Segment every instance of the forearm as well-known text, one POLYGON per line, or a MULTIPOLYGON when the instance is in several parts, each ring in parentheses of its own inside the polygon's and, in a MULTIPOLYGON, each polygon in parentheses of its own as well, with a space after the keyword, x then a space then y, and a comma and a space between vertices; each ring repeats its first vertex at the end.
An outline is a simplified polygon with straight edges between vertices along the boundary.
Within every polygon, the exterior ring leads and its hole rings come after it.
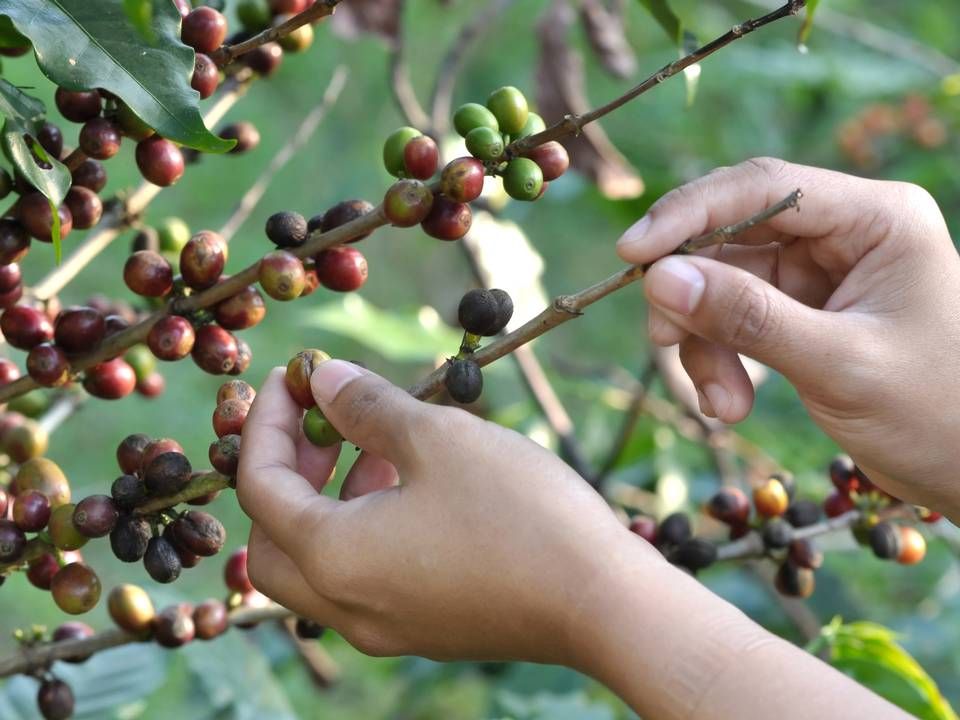
POLYGON ((581 629, 578 656, 578 667, 610 687, 640 715, 651 720, 705 720, 789 718, 847 719, 853 715, 879 719, 907 717, 903 713, 823 662, 767 632, 683 572, 664 563, 653 562, 638 540, 628 536, 614 554, 604 558, 605 570, 595 578, 590 596, 596 606, 583 608, 582 619, 591 618, 590 627, 581 629))

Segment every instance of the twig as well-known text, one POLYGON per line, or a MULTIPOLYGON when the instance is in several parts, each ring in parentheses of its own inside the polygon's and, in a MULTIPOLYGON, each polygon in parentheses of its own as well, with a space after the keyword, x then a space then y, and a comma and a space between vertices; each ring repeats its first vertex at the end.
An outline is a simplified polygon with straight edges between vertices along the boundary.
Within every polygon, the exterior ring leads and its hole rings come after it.
MULTIPOLYGON (((765 549, 761 535, 757 532, 751 532, 737 540, 721 545, 717 548, 717 561, 726 561, 765 556, 765 549)), ((795 529, 792 538, 797 539, 810 539, 826 534, 849 529, 855 525, 862 517, 862 513, 856 509, 840 516, 829 518, 814 525, 795 529)))
POLYGON ((284 630, 301 659, 308 669, 315 683, 322 688, 329 688, 336 684, 340 676, 340 668, 336 662, 319 643, 313 640, 305 640, 299 637, 296 632, 297 619, 291 615, 281 621, 284 630))
POLYGON ((601 465, 599 470, 592 479, 591 484, 601 491, 606 480, 615 468, 627 447, 639 420, 642 416, 647 405, 647 398, 650 385, 656 372, 656 365, 652 359, 642 371, 631 398, 630 404, 624 416, 616 438, 610 448, 605 461, 601 465))
POLYGON ((341 0, 318 0, 314 5, 277 26, 271 27, 248 39, 233 45, 224 45, 210 55, 212 61, 219 66, 225 66, 240 56, 266 44, 276 41, 288 35, 299 27, 331 15, 341 0))
POLYGON ((247 220, 263 197, 274 178, 294 156, 302 148, 307 144, 339 96, 344 87, 349 73, 345 66, 341 65, 336 69, 320 103, 306 116, 295 133, 273 158, 254 183, 244 194, 231 215, 218 233, 228 242, 247 220))
POLYGON ((231 478, 214 471, 210 471, 204 474, 195 476, 185 487, 175 494, 169 496, 152 498, 137 506, 133 512, 137 515, 149 515, 175 506, 228 488, 231 484, 231 478))
POLYGON ((56 399, 38 420, 38 424, 50 435, 77 411, 82 406, 87 396, 83 393, 69 391, 59 395, 56 399))
POLYGON ((803 195, 801 190, 797 189, 785 198, 754 216, 738 223, 732 225, 720 227, 693 239, 688 239, 678 247, 674 254, 689 254, 713 245, 726 242, 733 237, 765 222, 788 209, 799 208, 799 202, 803 195))
MULTIPOLYGON (((403 30, 401 26, 397 31, 397 36, 391 47, 390 58, 390 86, 393 97, 397 105, 409 124, 420 129, 428 135, 437 135, 435 129, 431 127, 431 120, 420 103, 412 84, 406 59, 405 44, 403 40, 403 30)), ((400 6, 397 10, 397 15, 402 23, 404 0, 398 0, 400 6)))
POLYGON ((806 5, 806 0, 790 0, 785 5, 759 18, 748 20, 734 27, 723 35, 695 50, 686 56, 666 65, 629 91, 601 107, 580 115, 569 115, 545 130, 512 143, 505 149, 504 158, 508 159, 524 154, 535 147, 571 134, 579 134, 584 125, 595 121, 607 115, 689 67, 696 64, 735 41, 762 27, 781 19, 795 15, 806 5))

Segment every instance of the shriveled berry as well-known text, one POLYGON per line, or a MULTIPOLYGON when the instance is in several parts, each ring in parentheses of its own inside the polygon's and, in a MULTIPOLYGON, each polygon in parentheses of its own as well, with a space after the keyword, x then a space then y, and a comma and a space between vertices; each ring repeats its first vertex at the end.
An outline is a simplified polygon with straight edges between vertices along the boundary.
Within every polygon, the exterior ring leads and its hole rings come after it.
POLYGON ((45 528, 51 515, 51 508, 49 498, 39 491, 33 490, 15 496, 11 516, 16 525, 25 532, 39 532, 45 528))
POLYGON ((0 329, 9 344, 17 349, 28 350, 35 346, 53 339, 53 326, 45 314, 36 308, 21 305, 6 309, 0 319, 0 329))
POLYGON ((302 640, 315 640, 321 638, 325 631, 325 627, 311 620, 304 618, 298 618, 295 625, 295 631, 297 636, 302 640))
POLYGON ((229 618, 226 606, 222 601, 209 599, 196 606, 193 613, 193 620, 198 638, 202 640, 211 640, 223 634, 229 627, 229 618))
POLYGON ((651 544, 655 544, 657 531, 657 524, 655 519, 649 516, 642 515, 638 515, 631 520, 629 527, 630 531, 638 535, 651 544))
POLYGON ((820 521, 822 514, 822 510, 819 504, 813 501, 807 500, 796 500, 790 504, 785 514, 786 520, 794 527, 798 528, 807 527, 815 524, 820 521))
POLYGON ((220 137, 227 140, 236 140, 235 146, 230 150, 230 154, 240 154, 252 151, 260 144, 261 137, 259 132, 256 127, 250 122, 242 121, 225 126, 219 133, 220 137))
POLYGON ((450 362, 444 380, 445 387, 452 398, 458 403, 467 404, 474 402, 480 397, 483 387, 483 378, 481 368, 475 361, 467 359, 461 359, 450 362))
POLYGON ((683 513, 678 512, 669 515, 661 521, 658 532, 657 539, 657 545, 662 547, 664 546, 679 545, 693 537, 690 521, 687 515, 683 513))
POLYGON ((242 380, 229 380, 219 387, 216 398, 217 405, 227 400, 239 400, 251 405, 256 396, 256 391, 250 384, 242 380))
POLYGON ((222 328, 229 330, 241 330, 256 326, 262 321, 266 313, 266 307, 263 296, 255 286, 250 285, 231 297, 217 304, 214 309, 214 315, 217 322, 222 328))
MULTIPOLYGON (((85 623, 77 621, 68 621, 58 626, 52 634, 52 638, 53 642, 62 642, 66 641, 87 639, 94 636, 94 629, 85 623)), ((63 658, 63 662, 74 663, 80 663, 84 662, 92 656, 89 654, 63 658)))
POLYGON ((465 139, 468 151, 475 157, 484 162, 494 161, 502 155, 504 150, 503 138, 499 132, 486 127, 479 127, 470 131, 465 139))
POLYGON ((309 409, 316 405, 311 386, 311 377, 317 366, 331 358, 328 354, 316 349, 308 349, 299 352, 290 360, 286 368, 285 379, 286 387, 292 398, 304 409, 309 409))
POLYGON ((59 570, 53 578, 51 585, 51 591, 54 601, 60 609, 69 614, 81 614, 92 610, 98 603, 101 593, 101 583, 95 572, 86 565, 79 563, 70 563, 59 570))
POLYGON ((122 584, 113 588, 108 595, 107 605, 108 613, 115 624, 120 628, 134 634, 141 634, 150 628, 156 615, 155 609, 150 597, 146 591, 139 586, 131 584, 122 584))
POLYGON ((18 469, 11 486, 13 494, 20 494, 32 490, 38 490, 49 498, 51 506, 55 508, 69 502, 71 496, 69 484, 65 475, 57 464, 47 458, 37 457, 22 463, 18 469))
POLYGON ((321 447, 329 447, 341 442, 343 438, 333 425, 326 418, 320 409, 316 406, 311 408, 305 413, 302 424, 304 435, 312 444, 321 447))
POLYGON ((406 173, 405 160, 405 148, 409 141, 422 135, 420 131, 410 127, 402 127, 390 134, 384 144, 383 151, 383 161, 387 172, 396 177, 402 177, 406 173))
POLYGON ((779 518, 774 518, 767 522, 762 531, 762 537, 764 544, 767 549, 779 549, 786 548, 793 539, 793 527, 787 522, 779 518))
POLYGON ((91 351, 100 343, 105 334, 105 323, 103 315, 93 307, 74 307, 63 310, 57 317, 54 327, 54 338, 57 344, 67 353, 78 353, 91 351))
POLYGON ((48 530, 54 545, 61 550, 77 550, 88 542, 88 538, 77 530, 73 522, 73 516, 76 506, 71 502, 54 508, 48 522, 48 530))
POLYGON ((250 408, 249 404, 240 400, 227 400, 217 405, 215 409, 212 418, 213 429, 218 438, 232 434, 240 435, 250 408))
POLYGON ((186 44, 192 47, 199 53, 212 53, 222 45, 226 37, 227 29, 227 22, 224 16, 218 11, 206 6, 202 6, 193 10, 183 19, 181 27, 181 40, 186 44))
POLYGON ((219 520, 209 513, 191 510, 183 514, 173 523, 172 532, 178 543, 190 551, 202 557, 212 556, 219 552, 222 548, 226 538, 226 532, 219 520))
POLYGON ((775 578, 775 586, 780 593, 788 597, 807 598, 813 594, 815 587, 815 576, 813 570, 807 568, 799 567, 789 560, 780 565, 775 578))
POLYGON ((901 549, 896 559, 899 564, 910 565, 916 564, 923 560, 926 552, 926 542, 923 535, 919 531, 912 527, 908 526, 900 526, 901 539, 901 549))
POLYGON ((143 557, 144 567, 151 578, 160 583, 170 583, 175 581, 180 575, 182 568, 182 563, 174 546, 164 537, 160 536, 150 539, 143 557))
POLYGON ((279 44, 274 42, 269 42, 247 53, 242 57, 242 61, 254 72, 264 77, 268 77, 274 73, 280 66, 283 56, 283 50, 279 44))
POLYGON ((439 150, 434 140, 426 135, 410 139, 404 149, 404 164, 407 175, 411 178, 422 180, 428 180, 436 173, 439 162, 439 150))
POLYGON ((192 616, 192 608, 186 604, 182 606, 175 606, 166 608, 155 617, 152 626, 154 637, 157 643, 163 647, 172 648, 180 647, 192 641, 195 637, 196 631, 192 616))
POLYGON ((762 516, 768 518, 780 516, 786 512, 789 502, 789 498, 786 490, 780 480, 771 478, 753 490, 753 496, 754 504, 758 513, 762 516))
POLYGON ((266 255, 261 259, 259 269, 259 281, 265 292, 271 297, 277 300, 286 301, 298 298, 302 293, 306 283, 306 274, 301 260, 292 254, 283 250, 276 250, 266 255))
POLYGON ((122 137, 118 127, 107 118, 97 117, 86 122, 81 129, 79 136, 80 149, 89 157, 100 160, 106 160, 116 155, 120 148, 122 137))
POLYGON ((477 103, 468 103, 459 107, 455 112, 453 118, 453 124, 458 134, 464 137, 475 128, 484 127, 499 131, 500 127, 496 117, 489 109, 477 103))
POLYGON ((143 177, 149 182, 162 187, 172 186, 182 177, 185 167, 185 160, 182 152, 174 143, 157 135, 154 135, 139 142, 136 147, 135 156, 137 165, 143 177))
POLYGON ((795 539, 790 544, 788 552, 788 557, 793 563, 799 567, 814 570, 820 567, 823 562, 823 553, 817 550, 812 542, 807 539, 795 539))
POLYGON ((84 389, 93 396, 103 399, 113 400, 125 397, 134 391, 136 384, 136 376, 132 367, 120 357, 94 366, 86 370, 83 382, 84 389))
POLYGON ((71 213, 74 229, 89 229, 98 224, 102 216, 103 210, 103 203, 99 196, 91 189, 75 184, 68 192, 64 201, 71 213))
POLYGON ((156 457, 169 452, 175 452, 183 454, 183 448, 177 441, 169 438, 162 438, 151 442, 143 451, 141 457, 141 476, 144 476, 146 470, 156 457))
POLYGON ((482 162, 472 157, 462 157, 453 160, 446 165, 441 175, 441 192, 450 200, 460 203, 468 203, 478 198, 483 190, 486 170, 482 162))
POLYGON ((420 226, 429 236, 442 240, 456 240, 461 238, 469 232, 472 222, 472 213, 468 204, 452 200, 440 194, 435 199, 430 213, 420 226))
POLYGON ((23 530, 12 520, 0 519, 0 562, 7 563, 12 563, 18 561, 21 557, 26 546, 26 537, 23 530))
POLYGON ((241 546, 230 555, 225 564, 224 569, 224 580, 227 587, 231 592, 245 594, 254 591, 254 587, 251 582, 248 575, 247 568, 248 550, 246 546, 241 546))
POLYGON ((67 720, 73 716, 75 704, 74 692, 67 683, 57 678, 49 678, 43 680, 40 685, 37 696, 37 705, 44 720, 67 720))
POLYGON ((58 159, 62 157, 64 143, 62 131, 57 125, 49 122, 44 122, 37 134, 37 140, 47 153, 54 158, 58 159))
POLYGON ((494 325, 490 330, 497 334, 506 328, 513 316, 514 308, 513 300, 507 292, 499 288, 495 288, 490 290, 497 302, 498 306, 498 311, 497 318, 494 325))
POLYGON ((462 327, 469 333, 482 336, 490 336, 498 334, 509 320, 512 315, 512 302, 506 292, 484 289, 473 289, 464 295, 460 302, 458 309, 458 319, 462 327))
POLYGON ((137 476, 130 474, 124 474, 115 479, 111 486, 111 496, 117 506, 122 510, 128 511, 133 509, 137 505, 145 500, 147 496, 146 488, 143 482, 137 476))
POLYGON ((147 297, 161 297, 169 293, 173 286, 173 272, 169 262, 161 254, 150 251, 138 251, 129 256, 124 267, 124 280, 129 289, 139 295, 147 297))
POLYGON ((187 286, 196 290, 201 290, 211 287, 216 284, 222 273, 227 259, 227 244, 223 237, 212 231, 201 231, 193 236, 183 248, 180 254, 179 269, 187 286))
MULTIPOLYGON (((194 567, 199 564, 201 557, 182 546, 175 537, 173 523, 166 526, 162 534, 163 538, 169 542, 174 547, 180 560, 182 568, 186 569, 194 567)), ((208 496, 190 501, 190 504, 204 504, 207 497, 215 498, 217 493, 213 493, 208 496)))
POLYGON ((516 200, 529 201, 536 200, 540 195, 544 181, 543 174, 539 166, 531 159, 522 157, 511 160, 508 164, 503 176, 504 188, 508 195, 516 200))
POLYGON ((141 460, 144 450, 151 442, 151 438, 144 434, 137 433, 129 435, 123 439, 117 448, 116 453, 119 469, 126 474, 133 474, 140 471, 141 464, 141 460))
POLYGON ((419 180, 411 179, 402 179, 392 185, 385 195, 383 203, 384 213, 389 221, 397 227, 412 227, 423 221, 428 215, 433 203, 434 196, 432 190, 425 184, 419 180))
POLYGON ((26 575, 29 582, 36 587, 43 590, 50 590, 52 583, 53 576, 60 570, 60 565, 55 555, 49 553, 45 553, 38 558, 30 561, 27 568, 26 575))
POLYGON ((158 359, 166 361, 174 361, 179 360, 189 355, 195 344, 195 332, 193 326, 186 318, 173 315, 167 315, 154 324, 147 335, 147 344, 151 351, 158 359))
POLYGON ((511 86, 506 86, 494 91, 487 99, 486 106, 497 119, 500 131, 505 134, 516 135, 522 131, 528 121, 529 109, 527 100, 521 91, 511 86))
POLYGON ((670 557, 671 562, 694 572, 707 568, 717 560, 717 548, 713 543, 701 538, 690 538, 680 543, 670 557))
POLYGON ((76 168, 72 173, 73 187, 85 187, 96 193, 98 193, 103 190, 107 182, 107 174, 105 168, 99 161, 91 159, 87 159, 76 168))
POLYGON ((111 497, 106 495, 93 495, 85 498, 76 505, 73 517, 74 526, 80 533, 87 537, 94 538, 106 536, 112 531, 115 526, 119 516, 117 508, 111 497))
POLYGON ((48 387, 56 387, 62 385, 68 381, 70 368, 69 361, 65 353, 58 346, 46 341, 34 347, 29 351, 26 362, 27 371, 31 378, 41 385, 48 387))
MULTIPOLYGON (((34 238, 43 242, 52 242, 53 234, 53 214, 49 202, 45 196, 38 192, 31 192, 21 197, 17 207, 17 215, 24 229, 34 238)), ((60 236, 63 240, 69 235, 72 229, 72 215, 69 208, 65 204, 61 204, 58 208, 58 213, 60 224, 60 236)))
POLYGON ((147 492, 151 495, 158 496, 165 496, 174 494, 186 486, 189 481, 193 470, 189 460, 181 452, 165 452, 152 459, 144 472, 144 481, 147 492))
POLYGON ((199 93, 201 99, 205 99, 214 94, 220 81, 220 74, 217 66, 208 55, 201 53, 196 53, 194 70, 191 80, 191 87, 199 93))
POLYGON ((525 155, 540 167, 544 182, 550 182, 559 178, 568 170, 570 163, 569 154, 562 144, 555 141, 551 141, 532 149, 525 155))
POLYGON ((132 563, 142 559, 147 549, 148 543, 152 536, 152 532, 149 522, 141 517, 130 515, 121 515, 118 519, 117 523, 110 535, 110 545, 115 556, 123 562, 132 563))
POLYGON ((340 292, 349 292, 357 290, 364 285, 368 277, 368 267, 366 259, 361 252, 352 247, 338 246, 322 251, 315 259, 318 278, 323 285, 328 289, 340 292))
POLYGON ((0 263, 6 263, 19 262, 26 255, 29 250, 31 242, 29 235, 26 230, 20 222, 11 218, 0 218, 0 263))
POLYGON ((840 516, 857 508, 849 496, 838 491, 833 491, 825 500, 823 505, 826 516, 831 518, 840 516))
POLYGON ((307 235, 307 221, 301 214, 291 211, 282 211, 269 216, 265 226, 265 232, 268 238, 280 248, 297 247, 305 243, 307 235))
POLYGON ((233 367, 237 360, 238 350, 236 339, 232 334, 220 326, 211 324, 199 328, 196 332, 196 339, 191 354, 196 365, 206 372, 213 374, 225 374, 233 367))
POLYGON ((211 464, 216 471, 224 475, 232 477, 236 475, 239 459, 241 437, 237 434, 227 434, 212 443, 209 448, 208 457, 211 464))
POLYGON ((68 120, 78 123, 83 123, 96 117, 100 114, 102 107, 102 99, 98 91, 72 91, 62 88, 58 88, 54 96, 55 103, 60 113, 68 120))

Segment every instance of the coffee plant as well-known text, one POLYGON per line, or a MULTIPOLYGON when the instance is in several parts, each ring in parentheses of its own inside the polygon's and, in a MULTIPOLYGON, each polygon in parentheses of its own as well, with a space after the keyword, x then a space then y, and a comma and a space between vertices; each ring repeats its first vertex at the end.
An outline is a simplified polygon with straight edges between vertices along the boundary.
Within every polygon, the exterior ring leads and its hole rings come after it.
MULTIPOLYGON (((28 582, 67 615, 81 615, 104 603, 114 627, 97 631, 78 620, 14 631, 20 650, 0 662, 0 675, 28 674, 37 680, 36 703, 43 718, 71 718, 76 699, 58 669, 120 645, 147 642, 171 649, 279 619, 301 640, 317 640, 325 630, 259 595, 247 576, 246 552, 204 506, 234 486, 245 419, 257 392, 244 378, 255 351, 241 334, 265 320, 272 302, 310 302, 310 295, 358 292, 379 269, 369 267, 363 247, 382 226, 411 229, 443 243, 462 243, 481 281, 485 278, 470 234, 476 212, 495 216, 503 202, 538 203, 566 173, 576 171, 603 185, 594 157, 607 142, 594 123, 679 74, 692 89, 702 61, 732 43, 804 9, 804 0, 793 0, 700 46, 682 31, 682 55, 602 107, 537 107, 518 86, 489 87, 488 93, 454 108, 450 98, 466 49, 455 45, 440 70, 429 111, 419 105, 398 43, 390 83, 406 123, 382 139, 381 165, 393 179, 377 201, 329 197, 312 215, 275 207, 263 227, 262 258, 245 268, 230 263, 230 242, 281 167, 300 150, 347 86, 342 72, 336 72, 320 106, 276 155, 224 228, 193 231, 180 219, 147 224, 146 209, 164 187, 189 186, 196 163, 223 163, 259 148, 262 132, 244 119, 222 125, 225 114, 253 87, 281 73, 285 56, 307 50, 334 11, 352 12, 354 25, 383 34, 392 21, 370 16, 372 0, 245 0, 189 4, 186 0, 0 0, 0 51, 6 63, 36 63, 55 89, 52 107, 0 76, 0 111, 3 115, 0 196, 9 202, 0 221, 0 329, 7 357, 0 359, 0 438, 4 482, 0 492, 0 583, 28 582), (184 416, 183 434, 208 433, 208 458, 188 457, 177 438, 152 436, 149 414, 125 437, 107 438, 90 452, 116 453, 116 477, 85 498, 76 495, 62 469, 45 455, 56 431, 81 406, 139 394, 150 399, 165 392, 164 364, 181 361, 225 380, 210 400, 211 426, 184 416), (72 279, 126 230, 134 231, 129 256, 110 272, 115 284, 79 305, 60 302, 72 279), (214 562, 223 570, 223 596, 159 607, 140 582, 169 583, 214 562), (91 543, 107 543, 117 561, 130 564, 127 583, 105 588, 82 552, 91 543), (104 196, 111 165, 127 162, 126 144, 143 183, 130 191, 104 196), (28 256, 44 276, 28 286, 20 271, 28 256)), ((625 525, 693 575, 717 563, 767 561, 769 585, 790 602, 812 596, 825 551, 819 540, 846 532, 875 557, 910 566, 921 561, 936 513, 904 504, 876 487, 848 457, 837 457, 823 475, 819 499, 800 492, 791 473, 758 448, 729 443, 730 434, 687 414, 679 400, 667 413, 648 393, 652 373, 637 387, 621 438, 600 470, 585 462, 563 409, 526 344, 643 277, 646 268, 637 265, 554 301, 538 315, 524 312, 507 291, 494 287, 464 287, 452 313, 463 333, 461 344, 408 392, 424 400, 436 397, 483 412, 484 368, 516 352, 525 381, 560 439, 565 458, 623 514, 625 525), (650 412, 714 454, 721 483, 700 512, 663 513, 614 492, 608 478, 643 412, 650 412), (745 471, 730 471, 732 457, 745 471)), ((337 445, 343 438, 316 406, 310 387, 311 371, 330 356, 321 349, 304 349, 293 357, 270 357, 272 364, 285 363, 287 390, 303 410, 303 434, 315 446, 337 445)), ((802 187, 757 215, 688 240, 675 251, 681 254, 735 241, 740 233, 782 212, 803 212, 802 187)), ((585 2, 582 17, 607 64, 627 62, 608 33, 611 21, 604 3, 585 2)), ((499 0, 480 10, 456 41, 464 47, 486 32, 511 2, 499 0)), ((647 3, 667 29, 676 19, 664 3, 647 3)), ((848 129, 844 147, 863 156, 865 141, 848 129)), ((819 641, 836 643, 849 626, 834 625, 819 641)))

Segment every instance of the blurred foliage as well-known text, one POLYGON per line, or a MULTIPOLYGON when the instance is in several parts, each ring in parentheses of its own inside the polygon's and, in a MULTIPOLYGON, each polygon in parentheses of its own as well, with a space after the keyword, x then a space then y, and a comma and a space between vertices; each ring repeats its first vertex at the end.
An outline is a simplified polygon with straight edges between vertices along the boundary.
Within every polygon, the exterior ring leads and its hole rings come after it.
MULTIPOLYGON (((739 42, 704 63, 696 102, 687 109, 684 82, 675 79, 603 121, 610 137, 642 175, 648 191, 638 200, 611 202, 577 176, 561 178, 540 203, 508 205, 504 215, 522 226, 547 264, 543 282, 551 295, 584 287, 618 268, 612 242, 662 193, 713 168, 763 154, 875 177, 919 182, 936 196, 956 237, 960 237, 960 80, 933 71, 925 47, 960 58, 960 30, 953 5, 932 0, 832 0, 822 3, 804 54, 797 50, 798 21, 781 23, 739 42), (918 42, 912 52, 895 51, 878 27, 918 42), (867 28, 881 49, 853 38, 849 27, 867 28), (832 12, 852 20, 831 26, 832 12)), ((335 636, 321 641, 343 668, 342 682, 327 692, 318 689, 279 629, 266 627, 172 653, 141 646, 103 654, 93 663, 64 671, 89 674, 77 688, 84 718, 301 718, 449 720, 496 718, 634 718, 606 689, 568 669, 518 664, 433 663, 422 659, 371 659, 360 655, 335 636), (97 700, 115 692, 113 705, 97 700)), ((243 267, 267 248, 261 225, 270 213, 286 208, 312 215, 346 197, 378 198, 389 182, 379 162, 381 138, 403 122, 389 97, 386 46, 373 36, 347 42, 320 26, 316 45, 304 56, 290 57, 272 81, 255 85, 230 116, 255 122, 264 136, 258 151, 241 157, 206 157, 148 210, 147 222, 180 215, 195 229, 220 227, 245 190, 319 99, 334 66, 342 62, 351 69, 350 83, 314 141, 286 167, 231 247, 231 268, 243 267)), ((322 292, 301 303, 270 303, 268 322, 243 334, 254 349, 251 383, 307 345, 361 361, 404 386, 431 368, 434 356, 455 351, 455 334, 444 328, 472 277, 455 245, 438 243, 416 232, 386 228, 364 244, 371 276, 359 299, 332 298, 322 292)), ((842 537, 832 539, 810 606, 821 619, 867 620, 890 627, 948 698, 960 698, 960 568, 948 542, 932 542, 926 561, 912 568, 883 563, 842 537)), ((538 340, 537 351, 573 417, 589 457, 603 459, 625 407, 625 378, 638 372, 647 357, 642 292, 627 290, 591 308, 587 317, 538 340)), ((131 430, 178 438, 192 457, 203 458, 212 435, 207 426, 219 381, 185 363, 164 367, 169 390, 156 401, 93 402, 59 432, 49 455, 66 469, 77 493, 103 492, 117 473, 112 447, 131 430)), ((827 493, 826 465, 836 448, 813 426, 787 384, 775 375, 760 388, 754 414, 736 429, 797 474, 801 496, 820 498, 827 493)), ((612 480, 694 508, 709 496, 716 480, 704 450, 644 418, 612 480)), ((548 0, 522 0, 472 54, 457 85, 456 102, 472 100, 505 83, 533 91, 537 52, 529 24, 549 5, 548 0)), ((411 0, 405 16, 414 87, 427 98, 438 62, 477 3, 411 0)), ((96 541, 85 550, 107 587, 132 579, 148 588, 158 604, 223 595, 219 560, 207 560, 171 588, 153 585, 140 568, 121 565, 96 541)), ((802 638, 756 576, 726 565, 703 574, 705 583, 768 628, 796 642, 802 638)), ((511 364, 504 360, 491 374, 485 401, 493 418, 541 439, 548 437, 511 364)), ((638 77, 676 57, 677 48, 639 3, 626 3, 625 28, 638 59, 638 77)), ((756 3, 671 1, 684 28, 708 39, 759 10, 756 3)), ((49 599, 16 577, 0 593, 4 628, 64 620, 49 599)), ((67 304, 119 285, 119 273, 132 233, 106 251, 62 296, 67 304)), ((30 58, 4 59, 4 77, 51 105, 53 90, 30 58)), ((0 698, 2 720, 37 717, 30 702, 33 680, 9 680, 0 698)), ((636 78, 616 79, 588 60, 586 86, 597 104, 627 89, 636 78)), ((244 543, 248 525, 229 492, 212 506, 228 528, 230 547, 244 543)), ((132 186, 138 178, 129 142, 111 163, 109 192, 132 186)), ((37 279, 53 262, 39 247, 24 268, 28 281, 37 279)), ((109 624, 102 605, 87 620, 99 628, 109 624)), ((589 55, 589 42, 577 34, 577 48, 589 55)), ((2 637, 0 653, 12 650, 12 639, 2 637)), ((952 528, 933 527, 929 533, 951 535, 952 528)), ((78 128, 64 126, 70 143, 78 128)))

